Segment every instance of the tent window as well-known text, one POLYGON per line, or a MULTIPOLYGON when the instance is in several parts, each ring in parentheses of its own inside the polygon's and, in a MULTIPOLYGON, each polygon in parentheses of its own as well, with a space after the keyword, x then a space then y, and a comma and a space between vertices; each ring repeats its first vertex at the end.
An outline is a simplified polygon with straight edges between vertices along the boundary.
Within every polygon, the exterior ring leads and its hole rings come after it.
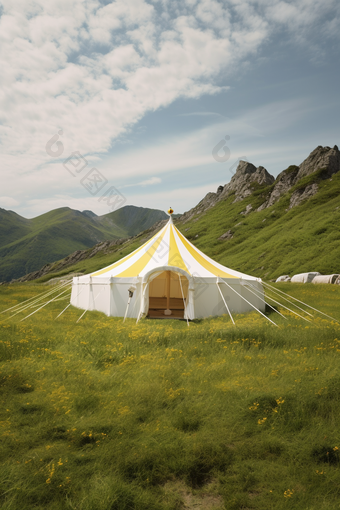
POLYGON ((149 307, 148 316, 154 318, 175 318, 177 319, 184 318, 184 305, 179 278, 181 278, 182 287, 185 300, 187 300, 188 292, 188 279, 184 276, 171 271, 164 271, 153 280, 150 282, 149 291, 149 307), (168 312, 169 309, 171 313, 168 312))

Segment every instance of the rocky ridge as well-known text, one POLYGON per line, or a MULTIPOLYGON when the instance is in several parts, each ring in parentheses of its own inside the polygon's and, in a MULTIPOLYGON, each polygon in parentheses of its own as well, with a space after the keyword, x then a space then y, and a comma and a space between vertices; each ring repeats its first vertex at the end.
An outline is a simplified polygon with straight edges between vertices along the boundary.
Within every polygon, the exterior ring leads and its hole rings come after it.
MULTIPOLYGON (((303 201, 314 195, 318 190, 318 186, 317 182, 303 182, 307 177, 317 172, 316 180, 326 179, 330 178, 335 173, 340 171, 340 152, 336 145, 332 148, 319 146, 298 166, 293 165, 279 174, 275 179, 265 168, 261 166, 257 168, 251 163, 244 161, 240 161, 234 176, 228 184, 219 187, 216 193, 210 192, 201 200, 197 206, 183 214, 180 220, 184 223, 190 220, 198 220, 200 215, 221 201, 227 198, 233 193, 235 194, 234 202, 240 201, 252 194, 254 190, 260 186, 273 186, 269 190, 264 202, 256 209, 259 211, 271 206, 281 198, 281 196, 296 187, 292 194, 289 207, 290 208, 297 206, 303 201), (301 182, 301 186, 297 185, 301 182)), ((247 210, 243 214, 249 213, 252 208, 248 206, 247 210)))

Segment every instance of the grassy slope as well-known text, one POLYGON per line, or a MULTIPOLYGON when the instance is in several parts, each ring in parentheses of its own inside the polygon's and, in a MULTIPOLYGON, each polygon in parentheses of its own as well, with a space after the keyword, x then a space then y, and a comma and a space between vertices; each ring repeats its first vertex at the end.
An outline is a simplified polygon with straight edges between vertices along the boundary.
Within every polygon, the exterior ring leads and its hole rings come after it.
MULTIPOLYGON (((340 234, 338 226, 340 222, 340 173, 333 176, 332 181, 328 180, 319 182, 320 190, 314 197, 287 211, 291 194, 295 188, 282 197, 279 202, 269 208, 259 212, 252 212, 245 216, 239 214, 251 203, 254 210, 263 203, 269 188, 256 189, 253 196, 232 205, 233 197, 209 210, 201 219, 178 226, 183 232, 197 247, 225 265, 260 277, 273 278, 283 274, 291 274, 307 271, 317 271, 326 274, 340 271, 340 234), (219 241, 218 237, 228 230, 232 230, 234 237, 227 241, 219 241)), ((316 175, 309 176, 309 180, 318 179, 316 175)))
POLYGON ((38 279, 37 282, 45 282, 52 278, 66 275, 74 272, 86 274, 107 266, 122 258, 142 245, 147 239, 144 232, 142 233, 117 248, 114 248, 112 252, 104 254, 102 252, 98 252, 95 256, 81 261, 60 271, 50 273, 38 279))
POLYGON ((91 218, 69 208, 63 208, 51 211, 31 220, 26 220, 15 214, 7 211, 1 218, 2 231, 0 254, 1 261, 0 274, 0 281, 10 280, 41 268, 44 264, 60 259, 77 250, 84 250, 101 241, 128 237, 137 233, 142 229, 148 227, 159 219, 161 212, 141 208, 127 207, 104 216, 91 218))
POLYGON ((31 228, 30 221, 24 218, 12 211, 8 211, 0 208, 0 247, 17 240, 26 235, 30 232, 31 228))
POLYGON ((44 264, 61 258, 78 249, 85 249, 106 238, 117 238, 118 236, 110 234, 107 228, 103 231, 95 225, 91 219, 85 217, 78 212, 67 208, 62 208, 42 215, 30 221, 30 231, 25 235, 17 240, 2 246, 0 251, 1 261, 0 280, 13 278, 41 268, 44 264))
POLYGON ((168 216, 162 211, 152 209, 135 207, 133 206, 125 206, 125 207, 117 210, 104 216, 99 217, 98 220, 103 225, 110 225, 110 222, 120 225, 120 228, 124 228, 125 234, 120 237, 128 237, 136 235, 152 226, 156 222, 166 218, 168 216))
MULTIPOLYGON (((179 510, 189 508, 238 510, 242 508, 263 510, 282 509, 334 510, 339 508, 340 484, 339 458, 340 384, 339 362, 340 350, 340 325, 317 317, 312 325, 289 317, 288 322, 278 318, 279 329, 253 314, 237 317, 237 327, 233 327, 226 316, 191 323, 189 329, 184 321, 125 321, 89 311, 77 325, 81 311, 72 307, 55 322, 55 317, 65 306, 64 301, 51 305, 24 322, 18 322, 24 313, 0 325, 0 506, 2 510, 179 510)), ((283 284, 279 287, 318 308, 321 301, 323 310, 339 319, 340 287, 283 284)), ((0 287, 0 311, 45 290, 45 286, 29 284, 0 287)))
MULTIPOLYGON (((202 251, 227 267, 268 279, 275 278, 282 274, 294 274, 306 271, 318 271, 323 274, 340 273, 340 232, 338 226, 340 222, 340 174, 334 175, 332 179, 319 182, 320 190, 314 197, 287 211, 291 195, 299 185, 319 180, 317 173, 301 182, 271 207, 259 212, 253 211, 245 216, 239 214, 251 203, 254 210, 261 205, 272 187, 256 187, 252 196, 233 204, 234 196, 230 196, 227 200, 220 202, 203 215, 195 217, 188 223, 175 222, 180 231, 202 251), (229 229, 235 234, 231 240, 219 241, 219 237, 229 229)), ((106 266, 118 260, 138 247, 147 239, 143 233, 110 254, 106 255, 99 254, 89 260, 85 260, 65 270, 62 275, 73 271, 88 273, 106 266)))

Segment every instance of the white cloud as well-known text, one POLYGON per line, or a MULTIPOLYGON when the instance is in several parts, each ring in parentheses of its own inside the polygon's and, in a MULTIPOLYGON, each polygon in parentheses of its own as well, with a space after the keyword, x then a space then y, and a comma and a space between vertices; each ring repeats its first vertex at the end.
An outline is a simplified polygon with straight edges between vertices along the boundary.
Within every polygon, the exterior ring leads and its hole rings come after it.
POLYGON ((2 84, 0 113, 7 132, 2 147, 6 154, 32 153, 46 160, 44 150, 46 133, 53 135, 56 128, 63 127, 70 143, 80 151, 93 152, 105 152, 110 148, 112 140, 141 118, 145 113, 167 105, 179 97, 198 97, 205 93, 213 94, 222 89, 213 83, 213 78, 228 63, 237 58, 229 40, 212 31, 223 12, 228 18, 228 11, 218 2, 199 3, 197 19, 205 12, 210 12, 204 28, 198 26, 195 16, 187 15, 161 22, 152 5, 142 0, 121 0, 102 6, 99 2, 71 1, 66 10, 64 2, 5 2, 3 15, 0 21, 2 84), (105 45, 98 51, 95 44, 105 45))
MULTIPOLYGON (((125 189, 140 187, 143 193, 134 190, 134 196, 139 195, 138 204, 146 200, 145 187, 162 184, 165 193, 171 193, 173 189, 179 187, 189 189, 185 201, 194 207, 196 197, 191 192, 197 182, 196 173, 203 172, 207 183, 219 175, 220 185, 229 181, 232 175, 228 170, 238 158, 243 156, 256 165, 264 164, 264 155, 267 161, 275 160, 276 169, 280 160, 293 152, 268 143, 268 139, 276 130, 287 129, 309 112, 311 107, 308 101, 302 99, 272 103, 250 110, 237 117, 225 119, 203 128, 183 134, 154 138, 145 145, 138 147, 129 146, 127 150, 112 156, 103 161, 96 156, 86 155, 88 165, 82 173, 73 176, 63 167, 63 162, 69 154, 66 150, 61 158, 51 159, 49 163, 38 166, 38 161, 32 155, 14 179, 8 179, 3 185, 6 195, 16 197, 23 205, 28 197, 43 197, 30 202, 30 207, 34 207, 36 212, 45 212, 55 206, 66 206, 69 199, 69 207, 81 209, 76 203, 89 203, 82 208, 89 210, 92 203, 94 211, 105 208, 102 204, 98 204, 99 192, 97 197, 92 198, 81 184, 81 179, 92 167, 96 167, 108 181, 108 187, 113 185, 125 194, 125 189), (212 150, 227 134, 231 138, 225 144, 231 149, 230 161, 222 165, 216 162, 212 155, 212 150), (52 198, 58 194, 57 202, 52 198), (45 195, 50 196, 46 203, 45 195), (59 198, 64 196, 73 198, 59 198), (31 166, 36 168, 30 171, 31 166)), ((158 194, 163 191, 157 186, 150 204, 159 202, 158 194)), ((12 156, 6 158, 6 166, 10 168, 16 157, 12 156)), ((126 193, 129 203, 133 204, 130 193, 126 193)), ((301 146, 300 154, 305 155, 304 150, 301 146)), ((267 171, 274 172, 273 167, 269 167, 267 171)), ((300 163, 295 158, 294 163, 300 163)), ((279 166, 279 170, 285 169, 279 166)))
POLYGON ((146 180, 139 183, 140 186, 146 186, 153 185, 161 183, 161 179, 158 177, 153 177, 151 178, 146 180))
POLYGON ((143 181, 126 185, 120 186, 119 187, 120 190, 127 188, 141 186, 141 187, 150 186, 154 185, 159 184, 162 182, 162 179, 158 177, 152 177, 149 179, 147 179, 143 181))
MULTIPOLYGON (((123 179, 123 182, 140 179, 147 176, 161 175, 178 170, 191 170, 209 165, 216 165, 212 155, 213 148, 228 134, 231 139, 226 143, 231 149, 242 138, 256 143, 283 129, 288 129, 307 114, 312 109, 318 107, 310 103, 307 98, 299 98, 288 101, 279 101, 266 104, 260 107, 250 109, 236 117, 226 119, 222 117, 212 125, 191 131, 184 135, 174 135, 170 137, 153 139, 146 147, 131 148, 126 152, 109 157, 100 166, 101 171, 117 186, 123 179)), ((279 149, 276 147, 267 147, 268 154, 279 149)), ((258 154, 249 148, 247 155, 258 154)), ((233 154, 234 159, 244 154, 240 153, 239 155, 233 154)), ((190 173, 189 181, 195 179, 190 173)))
MULTIPOLYGON (((297 0, 293 3, 282 0, 198 0, 150 2, 143 0, 117 0, 104 5, 97 0, 4 0, 0 26, 0 127, 1 170, 6 176, 6 196, 12 196, 16 187, 20 196, 50 186, 54 193, 62 192, 64 176, 58 182, 53 175, 54 163, 45 151, 46 143, 59 129, 63 129, 64 158, 76 149, 92 160, 109 151, 114 140, 131 129, 145 114, 167 106, 179 98, 199 98, 205 94, 215 94, 228 88, 225 80, 247 61, 259 53, 262 45, 281 29, 288 31, 291 37, 304 42, 314 38, 316 25, 324 37, 337 37, 340 11, 336 0, 297 0), (220 82, 220 72, 224 72, 224 84, 220 82)), ((205 164, 211 156, 197 149, 197 144, 190 135, 184 142, 176 142, 175 158, 171 146, 165 146, 167 157, 156 148, 152 148, 155 158, 138 161, 137 169, 132 166, 133 153, 127 152, 117 168, 127 176, 138 175, 142 178, 175 169, 205 164)), ((255 129, 255 120, 248 117, 239 120, 234 130, 241 124, 247 130, 255 129)), ((210 112, 192 113, 207 116, 210 112)), ((151 155, 146 148, 144 156, 151 155)))

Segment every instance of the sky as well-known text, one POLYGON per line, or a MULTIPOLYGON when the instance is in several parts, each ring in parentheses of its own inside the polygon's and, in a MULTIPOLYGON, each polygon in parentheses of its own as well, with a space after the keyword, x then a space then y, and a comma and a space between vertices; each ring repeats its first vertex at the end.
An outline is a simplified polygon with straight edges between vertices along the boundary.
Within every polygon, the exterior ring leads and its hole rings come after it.
POLYGON ((274 176, 292 164, 299 165, 318 145, 329 146, 340 145, 339 126, 340 111, 339 86, 340 1, 333 0, 115 0, 3 0, 0 5, 0 207, 30 218, 60 207, 92 211, 99 215, 107 214, 125 205, 131 205, 166 210, 171 206, 176 213, 183 213, 193 207, 208 193, 229 182, 241 159, 266 168, 274 176))

